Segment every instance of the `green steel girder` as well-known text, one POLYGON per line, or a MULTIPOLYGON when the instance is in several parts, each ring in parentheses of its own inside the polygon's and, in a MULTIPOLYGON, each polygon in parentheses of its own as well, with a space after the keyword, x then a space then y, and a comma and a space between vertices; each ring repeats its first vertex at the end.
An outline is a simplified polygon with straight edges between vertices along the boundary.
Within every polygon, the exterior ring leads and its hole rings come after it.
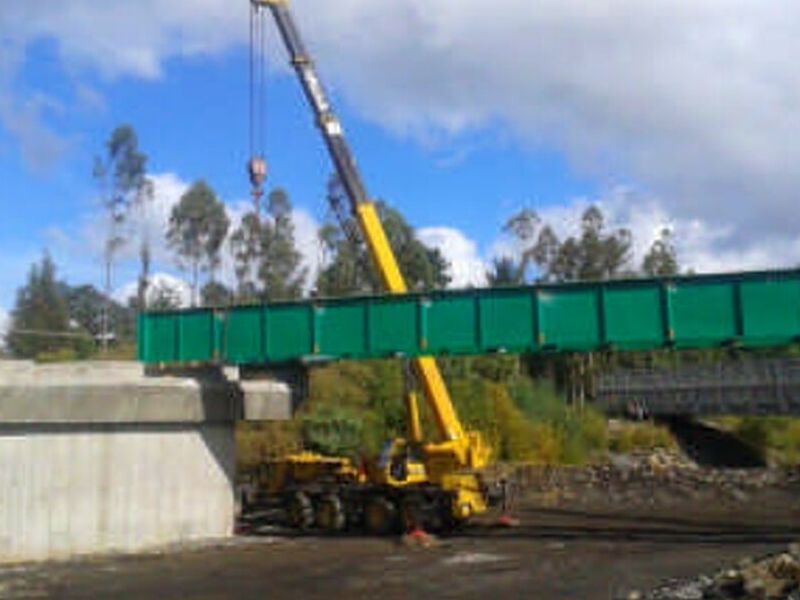
POLYGON ((751 348, 789 345, 800 341, 800 270, 776 271, 486 289, 474 289, 403 295, 314 300, 300 302, 145 313, 139 316, 138 353, 141 362, 165 364, 211 363, 238 365, 262 365, 309 361, 431 355, 462 355, 495 353, 582 352, 611 349, 642 350, 661 348, 707 348, 731 345, 751 348))

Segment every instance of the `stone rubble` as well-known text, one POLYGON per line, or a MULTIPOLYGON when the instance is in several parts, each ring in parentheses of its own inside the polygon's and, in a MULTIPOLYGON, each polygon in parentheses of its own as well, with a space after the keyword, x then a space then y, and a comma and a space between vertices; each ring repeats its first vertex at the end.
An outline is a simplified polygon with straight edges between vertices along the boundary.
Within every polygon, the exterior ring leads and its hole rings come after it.
POLYGON ((647 594, 636 590, 629 592, 625 598, 646 600, 800 600, 800 544, 793 544, 784 552, 759 559, 745 558, 735 567, 725 569, 713 575, 701 575, 694 579, 690 580, 668 582, 647 594))
POLYGON ((518 489, 540 498, 545 505, 556 505, 561 500, 593 501, 592 492, 605 495, 613 501, 633 505, 671 504, 687 499, 699 499, 707 496, 737 503, 748 502, 754 493, 767 488, 782 489, 800 487, 800 467, 748 469, 712 468, 699 466, 679 452, 660 450, 626 455, 611 455, 606 463, 584 467, 563 467, 527 466, 517 469, 515 476, 518 489))

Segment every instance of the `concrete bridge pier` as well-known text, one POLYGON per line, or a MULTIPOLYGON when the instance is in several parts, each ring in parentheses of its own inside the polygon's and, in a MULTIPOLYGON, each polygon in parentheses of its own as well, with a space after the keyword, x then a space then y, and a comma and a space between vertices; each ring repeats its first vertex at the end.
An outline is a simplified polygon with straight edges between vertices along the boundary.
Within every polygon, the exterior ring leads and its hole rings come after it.
POLYGON ((234 529, 235 423, 246 411, 253 420, 287 418, 290 404, 288 388, 279 384, 256 386, 248 403, 239 382, 211 372, 199 378, 177 377, 146 377, 137 363, 83 363, 52 365, 0 361, 0 562, 51 559, 79 554, 112 551, 134 551, 169 544, 231 536, 234 529))

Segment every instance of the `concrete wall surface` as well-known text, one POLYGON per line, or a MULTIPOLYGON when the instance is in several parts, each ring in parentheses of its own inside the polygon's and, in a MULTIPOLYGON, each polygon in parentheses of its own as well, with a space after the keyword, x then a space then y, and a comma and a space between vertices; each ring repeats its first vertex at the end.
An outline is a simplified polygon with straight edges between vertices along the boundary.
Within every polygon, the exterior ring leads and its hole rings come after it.
POLYGON ((132 551, 154 546, 200 539, 230 536, 233 530, 233 469, 235 452, 232 429, 224 425, 143 428, 111 425, 80 429, 73 427, 45 429, 33 425, 0 431, 0 560, 13 561, 59 558, 75 554, 111 551, 132 551))
POLYGON ((293 396, 289 386, 283 382, 263 380, 241 380, 240 385, 243 392, 243 420, 248 421, 281 421, 291 419, 294 410, 293 396))
POLYGON ((234 421, 241 409, 229 383, 171 378, 144 378, 139 365, 92 363, 50 366, 0 362, 0 562, 61 558, 80 553, 137 550, 185 541, 227 537, 233 533, 235 456, 234 421))
POLYGON ((148 377, 140 364, 132 362, 86 362, 36 365, 27 361, 0 361, 0 423, 102 423, 229 422, 237 419, 241 412, 241 391, 237 383, 212 372, 204 376, 188 377, 172 376, 148 377))

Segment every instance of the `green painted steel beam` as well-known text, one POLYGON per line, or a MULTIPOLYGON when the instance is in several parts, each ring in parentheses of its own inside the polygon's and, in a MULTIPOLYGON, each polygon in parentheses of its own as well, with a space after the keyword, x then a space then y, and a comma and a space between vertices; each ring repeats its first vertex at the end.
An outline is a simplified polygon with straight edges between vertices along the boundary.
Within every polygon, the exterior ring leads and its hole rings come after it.
POLYGON ((138 353, 141 362, 169 364, 214 363, 237 365, 274 364, 309 361, 431 355, 469 355, 493 353, 585 352, 609 349, 624 351, 664 348, 709 348, 731 345, 749 348, 779 346, 800 342, 800 270, 777 271, 602 282, 434 292, 419 294, 317 300, 224 308, 145 313, 139 316, 138 353))

